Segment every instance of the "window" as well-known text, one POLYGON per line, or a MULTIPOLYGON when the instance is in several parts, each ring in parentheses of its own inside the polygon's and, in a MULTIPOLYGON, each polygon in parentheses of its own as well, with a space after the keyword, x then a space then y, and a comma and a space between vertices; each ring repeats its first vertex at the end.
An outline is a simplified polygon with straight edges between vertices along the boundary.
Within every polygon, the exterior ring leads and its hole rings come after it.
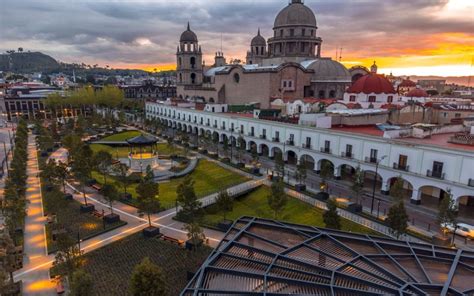
POLYGON ((305 36, 306 35, 306 31, 303 27, 302 32, 302 36, 305 36))
POLYGON ((376 96, 369 96, 368 98, 368 102, 376 102, 376 96))
POLYGON ((355 95, 351 95, 349 98, 350 103, 351 102, 355 102, 356 100, 356 96, 355 95))
POLYGON ((378 150, 376 149, 371 149, 370 152, 370 162, 374 163, 377 162, 377 158, 378 150))
POLYGON ((254 134, 254 127, 251 127, 251 132, 250 133, 252 137, 254 134))
POLYGON ((196 75, 197 74, 193 73, 190 75, 191 79, 191 83, 194 84, 196 83, 196 75))
POLYGON ((279 131, 276 131, 275 134, 275 139, 278 140, 279 140, 279 131))
POLYGON ((311 146, 311 137, 306 137, 306 141, 305 146, 306 148, 310 148, 311 146))
POLYGON ((285 81, 283 81, 283 88, 286 88, 287 86, 287 82, 285 81))
POLYGON ((325 140, 324 145, 324 149, 327 153, 330 149, 330 142, 329 140, 325 140))
POLYGON ((405 155, 399 155, 399 157, 398 168, 402 169, 406 169, 407 167, 407 156, 405 155))
POLYGON ((311 36, 315 35, 314 34, 314 30, 309 31, 311 32, 311 36))
POLYGON ((301 51, 303 54, 306 50, 306 43, 301 43, 301 51))
POLYGON ((352 157, 352 154, 353 146, 349 144, 347 144, 346 147, 345 156, 348 157, 352 157))
POLYGON ((387 98, 387 102, 390 103, 394 102, 393 101, 393 96, 388 96, 387 98))
POLYGON ((443 164, 442 162, 435 161, 433 162, 433 166, 432 175, 435 177, 441 177, 443 170, 443 164))
POLYGON ((280 35, 282 38, 284 34, 284 30, 282 28, 280 31, 280 35))
POLYGON ((235 73, 234 76, 234 81, 235 83, 239 83, 240 81, 240 75, 237 73, 235 73))
POLYGON ((290 29, 290 36, 294 36, 294 29, 290 29))
POLYGON ((455 118, 460 118, 461 117, 461 113, 455 113, 455 118))
POLYGON ((191 68, 194 69, 196 64, 196 58, 195 57, 191 57, 190 60, 191 68))
POLYGON ((442 114, 444 118, 447 118, 448 117, 448 113, 447 112, 443 112, 442 114))

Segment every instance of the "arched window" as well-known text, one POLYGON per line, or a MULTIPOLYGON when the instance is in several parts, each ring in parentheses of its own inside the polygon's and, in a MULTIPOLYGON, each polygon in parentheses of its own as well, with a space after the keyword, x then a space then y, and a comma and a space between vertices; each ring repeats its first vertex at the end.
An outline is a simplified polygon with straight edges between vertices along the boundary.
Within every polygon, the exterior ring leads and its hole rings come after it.
POLYGON ((191 68, 193 68, 194 70, 196 62, 196 58, 195 57, 191 57, 190 60, 191 68))
POLYGON ((183 79, 182 80, 182 75, 180 72, 179 77, 179 82, 182 83, 183 79))
POLYGON ((329 98, 335 98, 335 91, 333 90, 332 89, 329 93, 329 98))
POLYGON ((214 103, 215 101, 213 97, 212 96, 209 100, 210 103, 214 103))
POLYGON ((240 81, 240 75, 237 73, 235 73, 234 76, 234 81, 237 83, 241 82, 240 81))
POLYGON ((180 56, 178 59, 178 66, 181 67, 182 63, 182 59, 180 56))
POLYGON ((393 101, 393 96, 388 96, 387 101, 388 103, 392 103, 393 101))
POLYGON ((196 83, 196 74, 195 73, 191 73, 190 78, 191 76, 191 83, 194 84, 196 83))
POLYGON ((324 90, 320 90, 318 95, 320 99, 321 98, 324 98, 325 96, 325 91, 324 90))

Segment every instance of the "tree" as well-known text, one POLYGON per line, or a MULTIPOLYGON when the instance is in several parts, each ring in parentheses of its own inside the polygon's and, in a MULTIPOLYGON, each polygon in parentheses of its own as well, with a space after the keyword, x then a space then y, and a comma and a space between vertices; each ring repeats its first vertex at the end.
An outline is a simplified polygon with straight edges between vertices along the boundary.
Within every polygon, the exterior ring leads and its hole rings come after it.
POLYGON ((386 221, 391 233, 396 236, 397 240, 402 234, 406 233, 408 226, 408 220, 409 218, 405 208, 403 200, 401 200, 390 207, 386 220, 386 221))
POLYGON ((212 136, 212 141, 214 145, 216 148, 216 156, 219 157, 219 135, 216 133, 215 132, 212 136))
POLYGON ((226 218, 226 214, 227 212, 231 212, 233 209, 233 205, 234 199, 228 194, 227 190, 224 190, 220 192, 216 198, 216 205, 223 215, 223 219, 225 222, 226 218))
POLYGON ((277 182, 273 182, 271 186, 271 191, 267 198, 268 203, 269 207, 273 210, 274 214, 274 218, 276 219, 285 206, 288 198, 284 190, 284 185, 283 180, 279 179, 277 182))
POLYGON ((164 274, 160 268, 156 265, 152 263, 148 257, 146 257, 137 265, 136 265, 132 273, 129 286, 130 286, 130 293, 135 296, 146 296, 150 295, 161 296, 168 295, 168 290, 166 286, 166 282, 164 274))
POLYGON ((130 184, 131 186, 132 181, 129 175, 128 174, 128 167, 126 164, 120 163, 113 167, 113 169, 116 174, 118 178, 119 183, 121 184, 124 191, 124 194, 127 194, 127 189, 130 184))
POLYGON ((259 156, 257 151, 257 147, 255 146, 256 147, 252 147, 251 152, 252 159, 252 163, 253 167, 257 167, 259 159, 259 156))
POLYGON ((138 196, 137 200, 138 202, 138 206, 141 211, 146 213, 148 217, 149 227, 152 227, 151 220, 151 214, 158 212, 160 209, 160 203, 156 196, 159 194, 159 187, 158 183, 155 183, 151 180, 142 180, 139 184, 136 189, 138 196))
POLYGON ((77 241, 71 237, 68 233, 58 233, 56 242, 58 250, 55 256, 55 260, 53 263, 53 267, 55 267, 59 275, 66 276, 71 276, 75 270, 81 266, 82 262, 81 251, 78 246, 77 241))
POLYGON ((187 231, 187 236, 188 238, 192 243, 194 247, 193 249, 195 252, 206 238, 204 233, 202 229, 198 223, 196 222, 192 222, 185 225, 183 229, 187 231))
POLYGON ((305 160, 303 158, 297 166, 296 175, 297 182, 301 184, 304 184, 307 177, 307 164, 305 160))
POLYGON ((341 229, 341 220, 339 215, 337 211, 337 201, 333 199, 329 199, 327 202, 326 207, 327 205, 327 211, 324 212, 323 216, 323 220, 327 228, 336 229, 341 229))
POLYGON ((10 284, 13 285, 14 283, 14 278, 13 273, 17 268, 16 263, 20 256, 16 252, 15 245, 8 232, 7 229, 4 229, 2 234, 0 237, 0 267, 3 271, 9 275, 10 284))
POLYGON ((285 171, 285 164, 284 162, 282 153, 276 153, 275 156, 275 170, 277 173, 279 177, 284 177, 285 171))
POLYGON ((320 176, 324 184, 326 181, 326 180, 333 176, 333 169, 332 165, 329 161, 325 161, 323 160, 321 164, 320 176))
POLYGON ((354 193, 356 197, 356 203, 359 204, 360 204, 360 200, 359 199, 363 190, 364 184, 364 180, 363 173, 360 167, 361 166, 358 166, 355 171, 354 176, 354 180, 351 188, 354 193))
POLYGON ((396 181, 393 184, 390 189, 390 195, 398 201, 403 199, 404 191, 404 182, 402 178, 401 177, 397 177, 396 181))
POLYGON ((103 176, 104 180, 104 185, 108 184, 107 183, 107 176, 108 174, 113 161, 113 157, 112 156, 109 152, 101 150, 102 151, 100 151, 94 155, 94 161, 95 165, 99 171, 103 176))
POLYGON ((74 161, 72 167, 72 169, 76 177, 80 182, 82 187, 83 197, 86 206, 87 204, 87 197, 85 191, 85 187, 90 179, 90 176, 93 165, 92 162, 92 157, 93 153, 88 145, 82 145, 79 149, 74 156, 74 161))
POLYGON ((223 149, 224 157, 227 157, 228 155, 229 146, 229 142, 228 137, 224 137, 223 142, 223 149))
POLYGON ((88 273, 81 269, 77 269, 72 275, 71 284, 71 294, 69 295, 76 296, 87 296, 92 294, 93 290, 93 281, 92 277, 88 273))
POLYGON ((54 168, 54 172, 53 172, 55 180, 60 184, 62 185, 63 191, 63 192, 67 192, 66 191, 65 185, 66 187, 66 181, 69 175, 68 167, 65 163, 61 162, 59 162, 54 168))
POLYGON ((177 187, 177 204, 182 208, 179 214, 183 218, 188 222, 195 222, 200 218, 202 214, 201 207, 201 202, 197 198, 194 188, 194 182, 189 174, 184 179, 177 187))
POLYGON ((438 215, 437 219, 442 228, 446 228, 446 226, 451 225, 455 227, 457 223, 458 207, 453 197, 450 189, 448 189, 447 192, 447 196, 441 199, 438 209, 438 215))
POLYGON ((105 199, 109 202, 109 206, 111 213, 112 215, 113 213, 113 202, 119 199, 118 192, 115 186, 111 184, 107 184, 102 187, 101 192, 105 199))

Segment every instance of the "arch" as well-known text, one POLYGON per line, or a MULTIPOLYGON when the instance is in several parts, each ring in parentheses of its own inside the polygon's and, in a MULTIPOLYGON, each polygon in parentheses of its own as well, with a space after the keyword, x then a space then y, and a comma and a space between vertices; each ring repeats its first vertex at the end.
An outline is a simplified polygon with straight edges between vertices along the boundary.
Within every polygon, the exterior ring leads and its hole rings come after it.
POLYGON ((336 91, 335 90, 331 90, 329 93, 329 98, 335 98, 336 94, 336 91))
POLYGON ((467 218, 474 219, 474 195, 466 195, 458 197, 459 207, 459 216, 461 216, 467 218))
POLYGON ((257 152, 258 147, 256 143, 254 141, 250 141, 246 144, 248 144, 247 146, 248 150, 247 148, 248 151, 253 153, 256 152, 257 152))
POLYGON ((190 77, 191 79, 191 84, 195 84, 196 82, 196 74, 195 73, 191 73, 190 77))
MULTIPOLYGON (((179 82, 182 83, 183 81, 182 73, 179 73, 179 82)), ((180 95, 180 99, 183 99, 183 97, 184 96, 180 95)))
POLYGON ((270 152, 269 147, 265 144, 261 144, 260 147, 261 155, 267 157, 268 157, 270 152))
POLYGON ((197 135, 198 133, 198 128, 197 127, 193 127, 193 133, 197 135))
POLYGON ((389 190, 394 185, 398 178, 400 178, 403 182, 403 199, 408 199, 408 200, 412 197, 413 193, 413 187, 412 183, 403 178, 402 178, 399 176, 395 177, 393 177, 387 180, 387 181, 389 185, 389 190))
POLYGON ((441 200, 444 198, 449 196, 447 192, 441 188, 440 188, 436 186, 428 185, 423 185, 425 186, 421 186, 418 190, 418 194, 422 205, 423 205, 429 208, 437 209, 441 200))
POLYGON ((317 164, 318 172, 320 174, 327 170, 328 177, 329 176, 334 176, 335 166, 330 160, 326 159, 320 159, 317 164))
POLYGON ((286 154, 287 163, 291 165, 296 165, 298 160, 298 157, 296 153, 292 150, 288 150, 284 153, 286 154))
POLYGON ((194 69, 196 65, 196 59, 195 57, 191 57, 190 60, 190 64, 192 69, 194 69))
POLYGON ((225 143, 227 140, 227 145, 230 145, 229 138, 225 133, 222 133, 221 135, 222 139, 222 143, 225 143))
POLYGON ((325 98, 325 91, 324 90, 320 90, 318 93, 318 98, 323 99, 321 98, 325 98))
POLYGON ((354 182, 355 178, 355 176, 356 168, 348 164, 342 164, 339 169, 340 171, 341 176, 341 180, 345 180, 349 181, 354 182))
POLYGON ((219 141, 219 139, 220 137, 218 132, 213 132, 212 135, 212 140, 215 142, 219 141))
POLYGON ((374 184, 374 179, 375 181, 375 187, 376 191, 380 192, 382 188, 383 180, 382 176, 378 172, 376 176, 375 173, 375 171, 368 170, 364 170, 363 175, 364 173, 364 187, 372 189, 374 184))
POLYGON ((280 157, 283 157, 283 153, 281 149, 278 147, 274 147, 272 148, 271 149, 271 153, 272 151, 271 156, 272 154, 274 158, 278 156, 276 155, 280 155, 280 157))
POLYGON ((304 162, 306 166, 307 169, 314 170, 315 168, 315 164, 316 164, 315 160, 312 156, 305 154, 303 154, 300 158, 300 162, 304 162))

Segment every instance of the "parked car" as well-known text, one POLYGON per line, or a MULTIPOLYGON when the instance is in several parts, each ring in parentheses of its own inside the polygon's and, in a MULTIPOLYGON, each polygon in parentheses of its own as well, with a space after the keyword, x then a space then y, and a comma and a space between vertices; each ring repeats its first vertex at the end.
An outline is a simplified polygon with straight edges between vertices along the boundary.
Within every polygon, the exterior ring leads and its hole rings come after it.
MULTIPOLYGON (((466 237, 473 238, 474 240, 474 226, 464 223, 457 223, 457 225, 455 233, 461 236, 466 237)), ((455 229, 454 225, 449 223, 450 224, 442 224, 441 226, 445 231, 450 232, 452 233, 455 229)))

